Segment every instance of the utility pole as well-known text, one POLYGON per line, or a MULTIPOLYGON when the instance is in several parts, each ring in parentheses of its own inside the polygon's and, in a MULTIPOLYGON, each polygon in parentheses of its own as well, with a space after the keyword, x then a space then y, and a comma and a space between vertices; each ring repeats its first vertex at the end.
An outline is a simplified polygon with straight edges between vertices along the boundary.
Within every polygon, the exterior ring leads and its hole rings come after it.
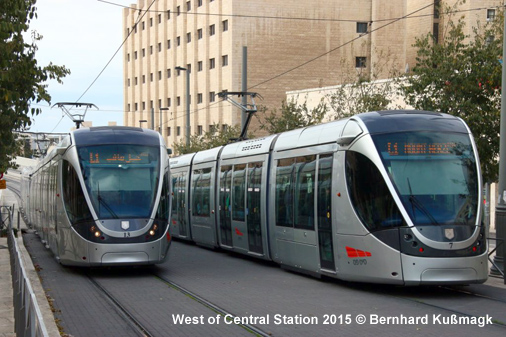
POLYGON ((506 18, 503 18, 504 22, 503 47, 502 68, 501 102, 500 133, 499 173, 498 194, 498 199, 496 209, 496 219, 495 223, 496 229, 496 254, 494 258, 493 265, 490 270, 491 274, 496 275, 502 274, 506 285, 506 278, 504 274, 504 263, 506 250, 504 248, 505 243, 504 242, 505 237, 504 234, 506 223, 506 64, 506 18))
MULTIPOLYGON (((242 54, 242 92, 247 92, 247 47, 243 45, 242 54)), ((241 109, 241 124, 242 130, 244 130, 247 119, 248 119, 247 114, 245 109, 241 109)), ((247 96, 243 94, 241 103, 243 107, 247 107, 247 96)), ((246 139, 247 135, 247 131, 246 129, 244 136, 246 139)))
POLYGON ((186 145, 189 149, 190 143, 190 129, 191 131, 190 122, 190 73, 189 69, 182 67, 178 66, 174 69, 181 71, 185 71, 186 73, 186 145))

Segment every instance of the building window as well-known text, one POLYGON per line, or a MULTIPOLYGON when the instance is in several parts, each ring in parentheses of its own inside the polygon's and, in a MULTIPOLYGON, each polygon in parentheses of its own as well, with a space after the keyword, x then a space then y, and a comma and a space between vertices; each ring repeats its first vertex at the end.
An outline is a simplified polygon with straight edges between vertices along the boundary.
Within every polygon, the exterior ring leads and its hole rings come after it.
POLYGON ((217 130, 216 125, 209 125, 209 132, 212 134, 216 133, 217 130))
POLYGON ((128 79, 128 87, 130 87, 130 79, 128 79))
POLYGON ((167 78, 171 78, 171 69, 167 69, 167 78))
POLYGON ((203 0, 198 0, 198 7, 201 7, 203 3, 203 0))
POLYGON ((158 43, 158 52, 161 52, 162 48, 162 44, 160 43, 158 43))
POLYGON ((210 60, 210 69, 214 69, 215 67, 215 60, 216 59, 212 58, 210 60))
POLYGON ((197 128, 198 135, 202 135, 203 133, 203 129, 202 125, 198 125, 197 128))
POLYGON ((495 18, 496 14, 496 10, 494 9, 487 9, 487 21, 493 21, 495 18))
POLYGON ((178 36, 176 40, 177 46, 180 46, 180 36, 178 36))
POLYGON ((145 75, 142 75, 142 82, 144 85, 145 81, 145 75))
POLYGON ((176 76, 180 76, 181 72, 182 71, 178 68, 176 68, 176 76))
POLYGON ((169 40, 171 39, 167 40, 167 49, 170 49, 171 47, 171 40, 169 40))
POLYGON ((211 102, 215 102, 215 92, 213 91, 212 90, 209 94, 209 101, 211 102))
POLYGON ((191 33, 187 33, 187 43, 190 43, 191 41, 191 33))
POLYGON ((135 85, 139 84, 138 83, 138 79, 136 76, 134 80, 135 85))
POLYGON ((162 78, 162 71, 158 71, 158 80, 161 80, 162 78))
POLYGON ((142 110, 145 110, 146 106, 145 102, 143 100, 142 105, 142 110))
POLYGON ((142 52, 142 57, 145 57, 145 50, 143 47, 142 52))
POLYGON ((180 14, 180 6, 177 6, 177 16, 181 15, 180 14))
POLYGON ((150 72, 150 82, 153 82, 154 77, 152 72, 151 74, 150 72))
POLYGON ((225 21, 222 21, 223 32, 229 31, 228 30, 228 20, 223 20, 225 21))
POLYGON ((222 132, 227 132, 228 128, 228 125, 224 124, 222 126, 222 132))
POLYGON ((142 30, 145 30, 145 22, 142 22, 142 30))
POLYGON ((191 65, 192 64, 188 64, 187 63, 186 68, 189 73, 191 73, 192 68, 191 65))
POLYGON ((368 27, 368 23, 366 22, 357 22, 357 26, 356 31, 357 33, 362 34, 367 33, 368 27))
POLYGON ((215 25, 213 24, 214 25, 210 25, 209 30, 210 37, 211 36, 215 35, 215 25))
POLYGON ((228 55, 223 55, 222 58, 222 66, 224 67, 228 65, 228 55))
POLYGON ((197 98, 197 103, 199 104, 203 102, 203 97, 202 93, 198 93, 197 98))
POLYGON ((135 111, 138 111, 138 103, 135 103, 134 105, 135 107, 135 111))
POLYGON ((150 46, 150 55, 154 54, 153 53, 153 46, 150 46))
POLYGON ((150 100, 150 109, 153 109, 154 108, 153 101, 154 100, 150 100))
POLYGON ((171 12, 169 9, 167 12, 167 20, 170 20, 171 16, 171 12))
POLYGON ((167 135, 170 136, 171 136, 171 127, 168 127, 167 130, 167 135))
POLYGON ((158 14, 158 24, 162 23, 161 22, 161 14, 158 14))
POLYGON ((171 107, 171 98, 167 98, 167 107, 171 107))
POLYGON ((127 107, 127 111, 130 111, 130 104, 128 104, 127 107))
POLYGON ((181 130, 180 126, 177 126, 177 136, 180 136, 180 132, 181 130))
POLYGON ((154 26, 153 25, 153 18, 150 18, 150 27, 154 26))
POLYGON ((191 11, 191 1, 187 1, 186 3, 187 11, 191 11))
POLYGON ((178 96, 177 99, 177 106, 180 106, 181 102, 180 96, 178 96))
POLYGON ((158 101, 158 108, 161 108, 162 106, 162 101, 160 98, 158 101))
POLYGON ((366 57, 356 57, 356 68, 366 68, 366 57))
POLYGON ((127 56, 127 61, 130 62, 130 53, 128 53, 127 56))
POLYGON ((203 70, 203 63, 202 61, 198 61, 197 66, 199 72, 203 70))
POLYGON ((202 39, 203 35, 203 33, 202 29, 198 29, 197 31, 197 35, 198 39, 202 39))
POLYGON ((134 51, 134 59, 137 59, 137 51, 134 51))

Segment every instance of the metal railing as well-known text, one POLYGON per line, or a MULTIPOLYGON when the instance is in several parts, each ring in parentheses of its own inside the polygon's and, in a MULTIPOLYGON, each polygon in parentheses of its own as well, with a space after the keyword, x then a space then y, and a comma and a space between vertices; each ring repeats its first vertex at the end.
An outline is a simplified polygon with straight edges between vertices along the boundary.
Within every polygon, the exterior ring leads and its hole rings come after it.
POLYGON ((36 297, 30 282, 22 259, 20 250, 12 228, 13 224, 14 205, 12 206, 0 206, 2 210, 2 223, 7 226, 7 237, 11 263, 12 275, 13 297, 15 325, 15 332, 18 337, 49 337, 49 334, 44 323, 41 311, 38 305, 36 297))

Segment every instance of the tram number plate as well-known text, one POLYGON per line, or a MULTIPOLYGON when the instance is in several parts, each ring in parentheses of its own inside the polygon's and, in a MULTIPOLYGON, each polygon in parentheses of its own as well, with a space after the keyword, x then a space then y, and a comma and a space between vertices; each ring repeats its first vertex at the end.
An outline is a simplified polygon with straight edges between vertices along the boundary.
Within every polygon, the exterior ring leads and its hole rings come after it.
POLYGON ((123 235, 124 233, 124 238, 130 237, 130 232, 124 232, 123 235))
POLYGON ((367 265, 367 259, 354 259, 353 261, 353 265, 359 266, 360 265, 367 265))

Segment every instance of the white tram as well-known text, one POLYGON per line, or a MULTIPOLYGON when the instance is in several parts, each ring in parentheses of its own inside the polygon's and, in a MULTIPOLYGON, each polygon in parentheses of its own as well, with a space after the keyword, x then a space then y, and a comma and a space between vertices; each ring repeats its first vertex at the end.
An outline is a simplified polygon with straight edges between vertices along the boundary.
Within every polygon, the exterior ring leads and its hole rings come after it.
POLYGON ((96 127, 80 129, 72 132, 35 167, 25 175, 22 186, 26 212, 29 220, 47 247, 51 249, 58 261, 65 265, 86 266, 142 265, 161 263, 166 259, 170 245, 169 222, 171 202, 170 177, 167 148, 161 136, 156 132, 145 129, 125 127, 96 127))
POLYGON ((245 141, 170 159, 174 200, 171 232, 173 237, 194 241, 200 245, 219 248, 274 261, 287 268, 315 275, 322 275, 353 281, 406 285, 483 283, 488 277, 486 230, 481 222, 483 211, 480 166, 475 144, 469 128, 461 119, 446 114, 421 111, 381 111, 361 114, 342 120, 245 141))

